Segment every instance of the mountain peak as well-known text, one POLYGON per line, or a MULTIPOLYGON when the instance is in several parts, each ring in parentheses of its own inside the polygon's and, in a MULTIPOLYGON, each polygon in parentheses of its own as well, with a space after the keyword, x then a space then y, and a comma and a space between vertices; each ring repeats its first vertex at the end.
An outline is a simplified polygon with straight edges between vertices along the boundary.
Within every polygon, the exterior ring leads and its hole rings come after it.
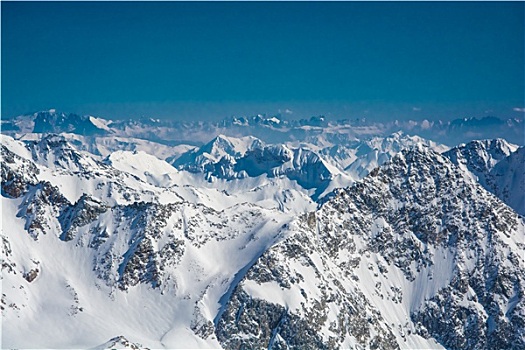
POLYGON ((401 152, 362 180, 336 194, 322 204, 317 211, 306 214, 288 226, 289 232, 251 265, 229 297, 229 302, 216 323, 218 340, 229 348, 240 347, 260 347, 267 343, 300 348, 312 343, 318 348, 437 348, 462 349, 522 347, 525 343, 520 328, 524 317, 519 297, 525 288, 522 278, 523 262, 517 258, 523 252, 524 222, 517 214, 483 189, 446 158, 428 147, 417 144, 401 152), (271 333, 260 324, 270 324, 271 333), (314 320, 310 325, 302 320, 314 320), (317 336, 322 328, 322 338, 317 336))
POLYGON ((38 112, 34 114, 34 122, 33 133, 73 133, 85 135, 106 134, 107 132, 106 128, 99 128, 99 125, 95 125, 90 116, 82 116, 75 114, 66 114, 62 112, 58 112, 54 109, 49 109, 51 110, 38 112))
POLYGON ((459 145, 442 154, 462 169, 472 178, 477 181, 485 188, 493 193, 496 191, 494 181, 490 173, 495 166, 502 160, 517 150, 518 146, 508 143, 505 139, 498 138, 496 139, 474 140, 468 143, 459 145))

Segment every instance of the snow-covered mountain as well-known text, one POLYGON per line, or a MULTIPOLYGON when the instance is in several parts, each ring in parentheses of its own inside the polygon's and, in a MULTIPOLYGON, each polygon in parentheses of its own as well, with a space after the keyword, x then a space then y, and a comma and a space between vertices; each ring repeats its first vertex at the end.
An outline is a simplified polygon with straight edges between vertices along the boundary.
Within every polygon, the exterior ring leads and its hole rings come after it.
POLYGON ((23 117, 0 137, 2 161, 2 347, 11 348, 305 348, 378 348, 517 349, 525 347, 525 264, 525 222, 523 217, 524 149, 501 139, 472 142, 449 149, 440 143, 402 132, 383 134, 387 130, 361 122, 354 127, 317 117, 302 122, 270 117, 239 118, 218 125, 181 124, 182 130, 189 130, 202 144, 169 133, 173 126, 156 120, 128 123, 91 118, 79 119, 105 132, 85 132, 66 115, 52 111, 34 118, 61 127, 40 133, 23 117), (256 137, 236 132, 262 129, 256 137))
POLYGON ((502 119, 495 117, 473 118, 464 118, 447 121, 412 120, 372 121, 361 118, 349 119, 336 119, 323 116, 315 116, 308 119, 288 119, 280 115, 262 115, 233 117, 218 121, 202 121, 197 118, 190 121, 163 120, 152 118, 114 120, 91 116, 80 116, 72 113, 68 114, 53 109, 11 118, 2 117, 1 124, 2 132, 13 136, 34 132, 73 133, 86 136, 99 137, 108 136, 139 139, 170 145, 176 144, 203 145, 216 135, 223 135, 237 138, 251 136, 261 139, 268 143, 282 143, 298 141, 305 141, 312 144, 349 144, 356 140, 368 139, 376 136, 385 137, 399 131, 412 135, 416 135, 450 146, 468 142, 474 139, 486 139, 503 138, 515 144, 524 145, 524 120, 515 118, 502 119))
POLYGON ((515 210, 525 217, 525 147, 520 147, 505 158, 498 162, 490 172, 493 184, 493 193, 515 210))
POLYGON ((448 147, 429 140, 426 140, 418 136, 411 136, 407 135, 402 132, 397 132, 385 137, 375 137, 365 141, 356 148, 356 160, 349 164, 345 169, 353 178, 360 179, 366 176, 373 169, 385 163, 391 158, 402 150, 415 145, 426 145, 438 152, 442 152, 448 149, 448 147))
MULTIPOLYGON (((218 300, 235 273, 271 244, 283 224, 290 220, 290 215, 275 209, 267 209, 247 203, 234 205, 222 210, 203 204, 204 200, 188 196, 188 189, 174 190, 166 205, 150 185, 151 193, 139 191, 126 202, 124 198, 110 202, 93 188, 84 188, 89 191, 76 199, 65 195, 60 187, 44 179, 47 169, 45 165, 35 163, 30 159, 31 153, 20 144, 4 138, 2 171, 3 267, 3 290, 2 305, 4 321, 3 346, 29 347, 36 345, 51 348, 69 347, 88 348, 122 335, 126 337, 142 334, 138 342, 155 348, 199 345, 219 348, 218 342, 200 340, 190 328, 197 329, 203 317, 216 311, 218 300), (18 322, 37 328, 32 339, 20 337, 17 331, 23 328, 18 322), (36 326, 43 323, 57 330, 36 326), (43 315, 36 317, 35 310, 42 310, 43 315), (152 327, 151 332, 142 328, 148 324, 152 327), (69 320, 65 326, 58 327, 65 319, 69 320), (130 309, 121 308, 124 301, 130 309), (81 336, 74 328, 86 335, 81 336)), ((135 187, 148 188, 148 184, 112 169, 113 180, 123 182, 134 181, 135 187)), ((228 195, 216 192, 216 202, 228 201, 228 195)), ((88 176, 98 177, 96 170, 88 176)))
POLYGON ((364 177, 373 169, 383 164, 403 149, 417 144, 428 145, 440 153, 449 148, 445 146, 416 136, 409 136, 400 131, 386 137, 375 137, 363 140, 355 140, 349 144, 343 145, 334 145, 326 139, 322 141, 317 139, 315 143, 303 142, 289 142, 285 144, 267 144, 261 140, 253 137, 236 138, 220 135, 203 146, 188 151, 180 156, 166 159, 178 169, 204 175, 207 180, 223 179, 230 180, 265 175, 271 178, 284 177, 297 182, 299 186, 307 190, 314 190, 312 198, 317 199, 325 195, 336 187, 347 186, 364 177))
MULTIPOLYGON (((190 150, 180 156, 169 157, 167 161, 172 163, 175 167, 193 172, 214 173, 217 164, 221 162, 226 163, 236 158, 244 156, 249 150, 263 145, 262 141, 252 136, 249 136, 241 138, 227 137, 223 135, 219 135, 201 147, 190 150)), ((215 176, 222 177, 235 177, 235 174, 220 174, 221 169, 216 170, 220 173, 215 176)), ((226 168, 221 170, 225 172, 226 168)))
POLYGON ((339 170, 325 162, 318 154, 307 148, 291 148, 286 145, 268 145, 256 138, 252 137, 236 138, 220 135, 201 147, 187 152, 171 162, 177 169, 202 174, 209 181, 213 182, 217 179, 232 180, 265 176, 269 178, 286 178, 297 183, 302 188, 306 190, 314 189, 317 193, 321 193, 327 186, 333 176, 341 174, 339 170))
POLYGON ((475 140, 466 144, 462 144, 447 151, 444 155, 457 165, 466 171, 473 178, 482 184, 485 188, 490 187, 490 180, 487 176, 496 164, 516 150, 518 147, 509 143, 502 139, 495 139, 493 140, 475 140))
MULTIPOLYGON (((282 211, 302 212, 307 208, 316 207, 308 191, 287 178, 269 178, 265 175, 239 182, 221 180, 211 183, 202 176, 179 171, 165 161, 141 151, 137 152, 123 151, 115 152, 103 159, 84 151, 79 151, 70 143, 54 135, 44 136, 39 142, 29 141, 22 142, 1 134, 2 149, 5 159, 15 158, 30 165, 33 173, 38 173, 38 178, 58 188, 69 201, 76 202, 85 192, 111 204, 127 204, 139 201, 167 203, 180 200, 205 204, 219 210, 241 203, 254 203, 267 208, 277 208, 282 211)), ((16 174, 7 165, 3 163, 3 168, 6 172, 16 174)))
POLYGON ((32 131, 36 133, 74 133, 84 135, 103 135, 113 132, 108 126, 110 122, 103 119, 90 116, 82 116, 72 113, 68 114, 51 109, 52 110, 38 112, 33 114, 32 123, 27 123, 27 125, 32 125, 33 129, 32 131))
POLYGON ((502 139, 496 139, 492 140, 477 140, 457 146, 443 154, 468 174, 472 178, 480 183, 483 187, 497 196, 521 215, 525 215, 524 196, 524 190, 525 166, 523 147, 519 148, 515 145, 509 143, 502 139))
POLYGON ((196 147, 188 144, 174 144, 176 145, 155 142, 147 140, 134 138, 111 136, 87 136, 71 133, 31 133, 16 134, 16 139, 24 142, 31 141, 37 142, 44 138, 51 136, 56 139, 61 139, 71 145, 78 151, 85 151, 90 153, 98 159, 104 158, 117 151, 145 152, 160 159, 176 158, 190 150, 196 147))
POLYGON ((317 348, 436 348, 443 346, 448 349, 517 348, 524 347, 523 326, 525 312, 521 295, 525 291, 523 255, 524 220, 448 161, 433 151, 418 146, 394 157, 390 162, 350 188, 339 191, 317 211, 310 213, 291 223, 280 241, 267 251, 246 272, 242 280, 232 291, 227 308, 216 317, 218 339, 227 348, 272 346, 299 348, 310 346, 317 348))

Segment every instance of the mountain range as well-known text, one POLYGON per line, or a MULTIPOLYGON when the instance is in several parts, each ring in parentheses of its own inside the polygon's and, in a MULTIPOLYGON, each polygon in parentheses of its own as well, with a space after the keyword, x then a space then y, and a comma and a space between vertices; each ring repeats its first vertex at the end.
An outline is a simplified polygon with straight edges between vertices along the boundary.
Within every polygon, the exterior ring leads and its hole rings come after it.
POLYGON ((217 348, 328 349, 347 348, 380 349, 525 349, 525 232, 523 120, 467 119, 444 123, 419 122, 408 129, 409 122, 384 124, 362 121, 330 121, 323 117, 290 121, 278 116, 237 117, 218 122, 112 121, 50 110, 2 121, 1 149, 2 159, 2 348, 217 348))
POLYGON ((154 141, 167 145, 187 144, 197 146, 209 142, 212 137, 220 134, 233 137, 254 136, 269 143, 304 142, 321 145, 348 143, 356 140, 377 136, 386 137, 398 131, 432 140, 450 147, 476 139, 484 139, 503 138, 514 144, 524 145, 524 118, 508 118, 504 119, 491 116, 479 118, 469 117, 450 120, 407 120, 375 121, 364 118, 344 119, 335 119, 322 116, 315 116, 308 119, 290 119, 285 115, 276 115, 234 116, 218 121, 202 121, 198 118, 183 121, 151 118, 113 120, 89 115, 82 116, 72 113, 66 113, 52 109, 9 118, 3 117, 1 121, 2 133, 11 135, 33 133, 73 133, 100 139, 105 136, 131 138, 154 141))

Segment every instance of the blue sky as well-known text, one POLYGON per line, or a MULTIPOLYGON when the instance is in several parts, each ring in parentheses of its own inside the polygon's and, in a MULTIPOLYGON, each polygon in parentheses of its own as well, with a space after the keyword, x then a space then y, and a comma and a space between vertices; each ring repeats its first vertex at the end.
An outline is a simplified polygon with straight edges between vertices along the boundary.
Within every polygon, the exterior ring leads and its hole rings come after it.
POLYGON ((235 114, 274 113, 288 109, 290 117, 307 117, 316 113, 337 117, 404 118, 454 117, 491 115, 523 117, 523 113, 512 109, 524 107, 524 15, 524 2, 475 2, 394 2, 217 2, 2 2, 2 116, 7 117, 38 110, 55 108, 69 112, 97 114, 104 117, 221 118, 235 114))

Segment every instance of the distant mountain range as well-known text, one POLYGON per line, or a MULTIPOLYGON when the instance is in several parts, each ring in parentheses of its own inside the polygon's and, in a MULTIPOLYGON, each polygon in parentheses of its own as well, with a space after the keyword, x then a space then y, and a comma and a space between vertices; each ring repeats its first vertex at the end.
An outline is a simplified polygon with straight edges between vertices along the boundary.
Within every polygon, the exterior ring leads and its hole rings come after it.
POLYGON ((210 140, 213 136, 221 134, 234 137, 253 136, 270 143, 281 143, 299 140, 314 143, 330 142, 336 144, 376 136, 384 137, 398 131, 427 138, 442 144, 451 146, 477 139, 486 139, 503 138, 512 143, 525 146, 524 131, 525 126, 523 118, 502 119, 494 117, 456 119, 451 121, 408 120, 404 121, 394 120, 387 122, 374 122, 363 119, 353 119, 331 120, 323 116, 319 116, 308 119, 290 120, 281 115, 271 116, 231 117, 218 122, 205 122, 197 120, 179 121, 153 119, 123 120, 110 120, 89 116, 81 116, 57 111, 52 109, 10 119, 2 119, 2 132, 9 134, 34 132, 39 133, 73 133, 86 136, 102 136, 106 135, 144 139, 171 145, 181 143, 200 145, 210 140))

